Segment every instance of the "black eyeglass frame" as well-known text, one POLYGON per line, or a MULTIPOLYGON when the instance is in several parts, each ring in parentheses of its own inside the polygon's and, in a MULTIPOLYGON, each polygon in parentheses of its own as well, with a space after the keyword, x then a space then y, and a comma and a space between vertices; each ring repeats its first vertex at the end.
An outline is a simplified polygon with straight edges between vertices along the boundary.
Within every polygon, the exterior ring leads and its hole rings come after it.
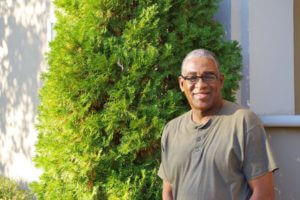
POLYGON ((180 75, 180 77, 181 77, 185 80, 187 80, 190 84, 194 84, 198 83, 201 78, 203 82, 207 83, 211 83, 219 79, 219 76, 214 73, 206 73, 200 76, 195 75, 187 76, 180 75))

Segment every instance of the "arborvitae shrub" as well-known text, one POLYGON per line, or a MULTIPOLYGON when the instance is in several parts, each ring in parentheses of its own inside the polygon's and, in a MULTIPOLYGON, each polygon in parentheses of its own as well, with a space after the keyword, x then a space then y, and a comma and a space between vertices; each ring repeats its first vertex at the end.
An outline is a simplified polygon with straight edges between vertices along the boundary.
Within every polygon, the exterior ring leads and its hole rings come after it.
POLYGON ((34 196, 32 192, 26 189, 21 187, 20 183, 12 179, 1 176, 0 177, 0 200, 34 200, 34 196))
POLYGON ((237 42, 225 41, 223 28, 213 18, 218 6, 218 0, 55 0, 57 21, 55 28, 57 37, 50 43, 51 49, 48 55, 49 70, 43 75, 44 84, 40 92, 41 104, 39 108, 38 123, 37 127, 39 132, 35 159, 36 165, 44 170, 39 182, 31 185, 39 199, 140 199, 161 199, 161 181, 157 176, 160 160, 160 140, 162 128, 168 120, 186 111, 188 106, 178 87, 177 77, 180 73, 180 66, 183 58, 190 51, 197 48, 204 48, 214 51, 221 61, 221 68, 226 77, 223 95, 227 99, 232 100, 240 78, 241 59, 240 48, 237 42))

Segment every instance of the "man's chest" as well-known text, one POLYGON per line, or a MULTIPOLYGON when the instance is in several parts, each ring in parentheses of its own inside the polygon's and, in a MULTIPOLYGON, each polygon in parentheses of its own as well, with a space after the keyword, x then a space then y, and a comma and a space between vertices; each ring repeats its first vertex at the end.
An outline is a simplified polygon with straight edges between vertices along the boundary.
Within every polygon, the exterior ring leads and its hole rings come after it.
POLYGON ((188 134, 181 132, 176 132, 176 134, 172 141, 169 144, 167 163, 168 163, 171 177, 178 178, 178 175, 188 176, 196 171, 199 172, 199 176, 205 176, 216 173, 230 177, 230 175, 240 170, 242 166, 242 140, 234 130, 215 127, 204 129, 198 129, 188 134), (210 173, 201 174, 204 171, 210 173))

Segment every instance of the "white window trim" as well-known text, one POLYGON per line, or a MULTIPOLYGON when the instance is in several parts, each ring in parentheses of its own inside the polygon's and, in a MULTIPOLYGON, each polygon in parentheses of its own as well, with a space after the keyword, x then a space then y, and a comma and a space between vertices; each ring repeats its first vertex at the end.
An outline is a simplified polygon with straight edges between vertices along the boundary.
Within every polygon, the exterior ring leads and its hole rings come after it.
POLYGON ((57 20, 54 13, 54 7, 53 0, 51 0, 50 8, 50 12, 47 22, 47 41, 49 42, 53 40, 56 35, 54 28, 54 26, 57 20))
POLYGON ((259 117, 263 123, 265 127, 300 127, 300 115, 259 115, 259 117))

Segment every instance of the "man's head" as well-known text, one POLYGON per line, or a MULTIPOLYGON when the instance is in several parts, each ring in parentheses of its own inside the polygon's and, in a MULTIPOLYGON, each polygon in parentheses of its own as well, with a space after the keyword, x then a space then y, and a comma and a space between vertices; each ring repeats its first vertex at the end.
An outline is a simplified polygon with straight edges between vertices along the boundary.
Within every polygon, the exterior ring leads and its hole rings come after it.
POLYGON ((220 105, 222 101, 221 90, 223 86, 224 76, 220 73, 219 68, 219 63, 214 53, 204 49, 198 49, 191 52, 187 55, 183 61, 181 69, 181 75, 179 78, 179 84, 182 92, 184 92, 187 99, 190 105, 193 110, 197 110, 203 112, 208 112, 216 110, 220 105))

